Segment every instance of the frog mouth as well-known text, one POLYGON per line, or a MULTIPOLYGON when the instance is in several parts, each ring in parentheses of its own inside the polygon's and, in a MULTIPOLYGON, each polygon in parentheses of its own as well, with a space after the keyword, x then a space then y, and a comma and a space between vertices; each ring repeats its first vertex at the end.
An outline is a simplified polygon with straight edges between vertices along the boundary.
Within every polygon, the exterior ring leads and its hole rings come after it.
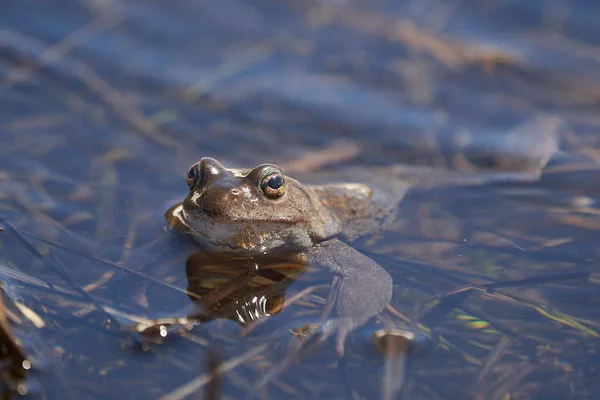
POLYGON ((171 226, 190 234, 205 247, 213 248, 250 251, 260 247, 265 250, 274 247, 272 242, 274 238, 272 233, 276 228, 275 224, 255 224, 229 221, 225 222, 215 222, 191 221, 185 217, 185 213, 182 208, 176 208, 172 213, 175 223, 171 222, 171 226))
POLYGON ((267 231, 257 231, 251 228, 231 229, 231 226, 218 227, 214 226, 209 228, 194 229, 190 232, 195 240, 207 251, 224 252, 242 252, 246 254, 264 254, 274 249, 284 245, 285 241, 277 237, 278 236, 267 231))
POLYGON ((248 220, 224 221, 217 220, 203 216, 192 219, 187 215, 183 205, 178 205, 169 210, 166 214, 167 221, 172 228, 192 235, 197 242, 208 251, 236 251, 264 253, 291 243, 295 247, 306 247, 308 238, 298 241, 295 237, 293 228, 296 224, 301 223, 303 219, 296 221, 292 220, 272 221, 260 223, 248 220))
POLYGON ((249 251, 261 247, 272 247, 274 236, 272 233, 272 227, 267 226, 229 223, 225 224, 216 223, 208 226, 204 226, 200 229, 194 231, 215 246, 228 247, 232 249, 241 249, 249 251))

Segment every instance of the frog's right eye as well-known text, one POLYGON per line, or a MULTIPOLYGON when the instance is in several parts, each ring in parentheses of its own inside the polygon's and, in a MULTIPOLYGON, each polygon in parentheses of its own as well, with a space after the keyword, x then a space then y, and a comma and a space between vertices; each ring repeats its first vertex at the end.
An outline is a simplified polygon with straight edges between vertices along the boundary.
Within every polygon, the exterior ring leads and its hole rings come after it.
POLYGON ((192 165, 188 171, 186 179, 187 181, 188 186, 191 190, 195 188, 197 186, 201 179, 200 163, 195 163, 197 164, 192 165))
POLYGON ((285 182, 283 175, 280 170, 273 168, 268 168, 263 174, 260 180, 259 186, 262 192, 268 197, 273 198, 277 198, 283 195, 286 189, 285 182))

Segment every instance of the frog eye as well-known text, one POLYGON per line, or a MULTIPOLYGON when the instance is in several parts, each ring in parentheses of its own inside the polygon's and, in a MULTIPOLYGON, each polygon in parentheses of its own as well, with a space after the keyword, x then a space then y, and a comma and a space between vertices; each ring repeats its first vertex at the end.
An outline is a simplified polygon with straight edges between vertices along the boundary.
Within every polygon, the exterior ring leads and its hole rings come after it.
POLYGON ((200 163, 195 163, 197 164, 192 165, 188 171, 186 178, 188 186, 189 186, 190 190, 191 190, 197 186, 201 179, 200 163))
POLYGON ((263 193, 268 197, 273 198, 277 198, 281 196, 285 193, 285 182, 283 174, 278 170, 269 169, 265 172, 260 180, 260 188, 263 193))

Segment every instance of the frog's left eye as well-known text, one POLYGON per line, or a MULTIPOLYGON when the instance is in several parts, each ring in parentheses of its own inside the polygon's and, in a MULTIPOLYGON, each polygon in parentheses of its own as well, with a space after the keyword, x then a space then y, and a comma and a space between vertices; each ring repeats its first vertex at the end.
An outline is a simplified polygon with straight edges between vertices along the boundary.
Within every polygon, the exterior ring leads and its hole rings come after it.
POLYGON ((260 180, 260 188, 263 193, 268 197, 273 198, 277 198, 281 196, 285 193, 285 182, 283 174, 278 170, 274 170, 272 169, 265 172, 260 180))
POLYGON ((192 165, 188 171, 186 178, 188 186, 189 186, 190 190, 191 190, 197 186, 201 179, 200 163, 195 163, 197 164, 192 165))

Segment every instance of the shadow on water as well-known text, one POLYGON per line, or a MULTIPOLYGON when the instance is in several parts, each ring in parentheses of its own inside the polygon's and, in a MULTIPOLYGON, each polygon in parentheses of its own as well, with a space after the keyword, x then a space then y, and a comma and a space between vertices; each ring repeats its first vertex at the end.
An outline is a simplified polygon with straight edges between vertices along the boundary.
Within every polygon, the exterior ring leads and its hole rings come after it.
POLYGON ((2 398, 199 398, 568 399, 591 399, 599 397, 600 306, 598 182, 600 153, 598 5, 592 2, 428 1, 220 1, 215 3, 179 1, 13 1, 3 3, 0 21, 0 373, 2 398), (271 161, 302 183, 362 182, 392 194, 399 207, 376 234, 347 238, 351 245, 383 267, 393 278, 393 299, 384 310, 349 334, 341 355, 326 325, 335 315, 342 278, 294 256, 271 254, 261 259, 207 256, 192 239, 168 230, 162 214, 186 196, 185 171, 203 156, 215 157, 227 167, 249 168, 271 161))

